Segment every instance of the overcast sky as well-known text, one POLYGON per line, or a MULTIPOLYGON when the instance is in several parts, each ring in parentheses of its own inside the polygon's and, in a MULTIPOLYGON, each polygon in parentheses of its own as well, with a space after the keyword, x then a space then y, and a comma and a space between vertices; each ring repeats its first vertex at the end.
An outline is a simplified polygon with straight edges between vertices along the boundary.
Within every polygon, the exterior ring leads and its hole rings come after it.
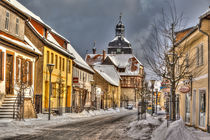
MULTIPOLYGON (((107 49, 108 42, 114 38, 115 32, 114 30, 119 18, 120 13, 121 11, 123 15, 122 20, 126 28, 125 37, 131 42, 136 54, 139 59, 144 59, 141 56, 142 50, 141 48, 147 46, 140 46, 137 40, 147 36, 149 34, 148 27, 153 23, 155 18, 157 18, 162 8, 166 9, 168 5, 167 2, 170 0, 18 0, 20 2, 33 12, 39 16, 49 25, 59 33, 67 38, 82 57, 86 56, 85 55, 87 49, 90 54, 92 52, 93 42, 96 41, 97 52, 102 52, 103 49, 107 49)), ((185 15, 185 20, 188 22, 187 26, 192 26, 198 24, 198 18, 201 14, 207 10, 210 4, 210 0, 175 0, 177 6, 178 12, 182 11, 185 15)))

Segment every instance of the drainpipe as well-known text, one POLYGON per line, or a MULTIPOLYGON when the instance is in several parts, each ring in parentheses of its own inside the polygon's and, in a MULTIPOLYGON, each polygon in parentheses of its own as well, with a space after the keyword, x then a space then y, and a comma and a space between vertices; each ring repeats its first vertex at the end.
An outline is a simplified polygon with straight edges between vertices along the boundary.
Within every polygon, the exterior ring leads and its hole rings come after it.
POLYGON ((210 50, 210 38, 209 34, 205 32, 202 30, 201 30, 200 26, 201 28, 201 19, 198 25, 199 32, 200 32, 208 37, 208 104, 207 109, 208 107, 207 121, 207 132, 210 133, 209 118, 209 112, 210 114, 209 109, 209 101, 210 87, 210 71, 209 67, 210 63, 210 54, 209 56, 210 50))

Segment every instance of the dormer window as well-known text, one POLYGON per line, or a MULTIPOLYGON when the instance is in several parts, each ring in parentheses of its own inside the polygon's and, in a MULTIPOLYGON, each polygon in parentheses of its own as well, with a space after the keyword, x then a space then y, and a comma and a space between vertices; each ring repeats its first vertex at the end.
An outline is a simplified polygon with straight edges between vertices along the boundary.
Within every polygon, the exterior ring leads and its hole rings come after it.
POLYGON ((19 18, 16 18, 16 30, 15 31, 17 36, 19 33, 19 18))
POLYGON ((66 49, 67 47, 67 42, 64 42, 63 47, 64 48, 66 49))
POLYGON ((46 38, 47 38, 47 30, 48 29, 44 28, 43 37, 46 38))
POLYGON ((8 30, 9 28, 9 24, 10 14, 7 10, 6 14, 5 25, 5 29, 8 30))

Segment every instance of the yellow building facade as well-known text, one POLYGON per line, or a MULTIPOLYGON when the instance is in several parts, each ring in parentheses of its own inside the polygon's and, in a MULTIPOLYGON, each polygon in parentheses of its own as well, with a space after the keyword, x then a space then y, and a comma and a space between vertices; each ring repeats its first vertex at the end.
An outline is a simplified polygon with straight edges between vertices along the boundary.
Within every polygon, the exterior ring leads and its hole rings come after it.
POLYGON ((48 64, 53 64, 55 65, 53 70, 52 73, 52 80, 51 78, 52 86, 51 104, 51 108, 53 108, 55 109, 59 107, 64 108, 66 107, 69 108, 71 107, 71 99, 72 79, 72 59, 46 46, 44 46, 44 55, 43 74, 43 103, 44 103, 42 107, 46 109, 48 108, 49 102, 49 71, 47 65, 48 64))

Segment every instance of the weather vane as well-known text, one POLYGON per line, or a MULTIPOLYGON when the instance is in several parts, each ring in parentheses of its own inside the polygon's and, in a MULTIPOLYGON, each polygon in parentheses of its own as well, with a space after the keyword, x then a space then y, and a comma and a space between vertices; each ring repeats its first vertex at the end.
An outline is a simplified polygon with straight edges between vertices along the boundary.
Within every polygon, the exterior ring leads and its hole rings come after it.
POLYGON ((120 20, 121 22, 122 16, 122 12, 120 12, 119 22, 120 20))

